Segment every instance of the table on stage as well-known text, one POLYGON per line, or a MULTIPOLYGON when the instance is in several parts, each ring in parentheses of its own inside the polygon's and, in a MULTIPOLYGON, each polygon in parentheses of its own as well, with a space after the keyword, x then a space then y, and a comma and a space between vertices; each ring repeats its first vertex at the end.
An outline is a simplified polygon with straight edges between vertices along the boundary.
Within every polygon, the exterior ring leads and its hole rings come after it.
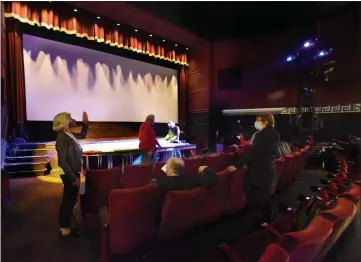
MULTIPOLYGON (((121 156, 122 160, 121 164, 122 168, 128 164, 132 164, 134 159, 134 155, 140 154, 139 145, 139 139, 126 139, 128 140, 88 141, 90 142, 81 141, 80 143, 83 149, 83 155, 85 158, 85 163, 86 169, 89 169, 89 157, 97 157, 98 161, 98 167, 103 167, 103 155, 107 160, 107 167, 112 169, 113 165, 113 156, 121 156)), ((158 139, 161 147, 156 150, 157 153, 166 153, 164 154, 167 158, 167 153, 177 150, 179 151, 196 149, 196 145, 187 143, 170 143, 162 139, 158 139)))

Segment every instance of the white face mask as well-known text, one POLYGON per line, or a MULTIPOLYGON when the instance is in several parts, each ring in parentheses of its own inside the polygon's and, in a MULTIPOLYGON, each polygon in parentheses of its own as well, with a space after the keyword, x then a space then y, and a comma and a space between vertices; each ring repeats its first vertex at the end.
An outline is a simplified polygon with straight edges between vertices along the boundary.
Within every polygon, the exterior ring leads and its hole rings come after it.
POLYGON ((262 127, 260 122, 255 122, 254 125, 255 128, 260 131, 261 129, 262 131, 262 127))

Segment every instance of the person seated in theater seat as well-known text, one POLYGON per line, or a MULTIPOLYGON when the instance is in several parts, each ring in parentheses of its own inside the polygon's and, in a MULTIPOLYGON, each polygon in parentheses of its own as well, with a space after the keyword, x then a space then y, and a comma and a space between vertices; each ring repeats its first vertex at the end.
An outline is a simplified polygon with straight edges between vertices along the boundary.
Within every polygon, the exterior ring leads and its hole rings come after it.
POLYGON ((247 199, 246 206, 259 206, 261 219, 265 220, 269 219, 265 215, 269 214, 271 197, 274 192, 277 181, 276 167, 274 161, 276 157, 277 150, 277 146, 280 140, 280 136, 274 128, 275 124, 274 118, 272 114, 267 113, 263 115, 257 116, 255 126, 258 131, 257 136, 256 134, 251 147, 246 151, 242 160, 234 166, 228 167, 228 170, 233 172, 238 168, 246 165, 248 168, 248 172, 245 178, 244 185, 244 189, 247 199))
POLYGON ((163 170, 166 174, 166 176, 157 178, 153 178, 149 183, 155 183, 159 185, 165 196, 169 190, 188 190, 192 189, 196 187, 210 187, 214 186, 218 183, 218 179, 216 175, 209 167, 205 166, 200 166, 198 170, 200 174, 188 175, 184 175, 185 169, 185 164, 183 160, 179 158, 170 158, 167 162, 165 166, 165 170, 163 170))
POLYGON ((155 116, 151 114, 147 116, 145 121, 141 126, 139 130, 139 148, 141 151, 141 162, 142 164, 152 162, 156 162, 156 146, 161 147, 156 137, 156 135, 153 127, 155 122, 155 116))

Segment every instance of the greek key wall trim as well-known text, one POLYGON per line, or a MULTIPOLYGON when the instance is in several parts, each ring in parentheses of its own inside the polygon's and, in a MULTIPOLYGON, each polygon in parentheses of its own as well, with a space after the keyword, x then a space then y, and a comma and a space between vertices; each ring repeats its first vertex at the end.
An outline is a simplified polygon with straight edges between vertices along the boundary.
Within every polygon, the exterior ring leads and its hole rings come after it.
MULTIPOLYGON (((314 110, 316 114, 320 114, 341 113, 360 113, 361 111, 361 103, 356 103, 358 104, 335 105, 319 106, 314 107, 314 110)), ((297 113, 297 109, 298 108, 295 107, 291 108, 284 108, 281 113, 282 114, 295 114, 297 113)), ((311 109, 309 108, 303 108, 302 111, 306 113, 311 111, 311 109)))
MULTIPOLYGON (((265 108, 243 109, 232 109, 222 110, 223 115, 233 116, 240 115, 254 115, 262 113, 267 112, 275 114, 297 114, 297 107, 290 107, 288 108, 265 108)), ((339 105, 334 105, 318 106, 314 107, 315 113, 318 114, 353 113, 361 113, 361 103, 357 103, 353 104, 339 105)), ((309 112, 312 110, 309 108, 303 108, 301 112, 309 112)))

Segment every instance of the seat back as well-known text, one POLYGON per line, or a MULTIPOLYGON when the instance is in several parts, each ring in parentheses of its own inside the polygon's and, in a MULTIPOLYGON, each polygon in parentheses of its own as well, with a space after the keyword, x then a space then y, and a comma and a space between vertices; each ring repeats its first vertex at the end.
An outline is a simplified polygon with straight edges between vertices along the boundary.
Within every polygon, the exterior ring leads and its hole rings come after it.
POLYGON ((202 164, 202 158, 200 157, 196 157, 192 158, 187 158, 183 159, 185 164, 185 174, 188 175, 194 175, 198 173, 198 169, 202 164))
POLYGON ((299 231, 295 232, 287 233, 282 241, 281 240, 280 246, 285 249, 288 253, 290 257, 290 262, 298 262, 313 261, 332 232, 333 226, 332 222, 320 216, 316 216, 311 222, 306 229, 299 231))
POLYGON ((227 167, 228 167, 235 164, 236 156, 234 152, 228 152, 230 153, 225 153, 221 154, 221 167, 220 165, 221 170, 219 172, 222 170, 227 169, 227 167))
POLYGON ((215 221, 222 215, 228 195, 229 195, 230 186, 232 181, 232 173, 227 170, 225 170, 217 174, 218 181, 217 185, 210 188, 205 189, 205 201, 203 204, 203 211, 201 214, 201 223, 210 223, 215 221))
POLYGON ((103 206, 108 206, 109 195, 112 189, 119 189, 121 185, 121 167, 116 167, 111 169, 103 169, 87 170, 85 174, 85 188, 86 202, 92 205, 96 209, 103 206))
POLYGON ((276 244, 272 244, 267 247, 267 248, 260 259, 259 262, 287 262, 291 259, 290 258, 286 251, 278 245, 276 244))
POLYGON ((142 164, 140 165, 129 165, 125 166, 124 171, 122 183, 123 188, 132 188, 141 187, 146 185, 150 183, 150 182, 153 177, 153 164, 142 164))
POLYGON ((233 177, 230 188, 224 211, 227 214, 234 213, 244 208, 245 202, 245 197, 243 187, 244 189, 244 178, 247 172, 246 168, 243 167, 238 169, 233 173, 233 177))
POLYGON ((293 180, 296 167, 296 157, 294 155, 290 154, 288 155, 286 155, 285 158, 288 159, 289 163, 287 173, 287 179, 285 186, 289 185, 291 182, 293 180))
POLYGON ((333 222, 334 224, 333 230, 331 235, 327 240, 322 249, 319 253, 317 257, 314 261, 317 262, 321 262, 327 253, 341 236, 346 228, 347 228, 352 221, 357 211, 356 207, 353 202, 346 199, 339 198, 337 201, 337 204, 335 208, 322 212, 321 216, 333 222))
POLYGON ((200 222, 200 214, 203 210, 203 208, 205 197, 205 188, 195 188, 195 189, 184 191, 169 191, 164 202, 162 210, 162 220, 159 233, 159 238, 162 240, 166 240, 171 238, 175 238, 180 236, 186 231, 194 227, 200 222))
POLYGON ((161 177, 166 175, 162 169, 162 167, 167 163, 165 162, 157 162, 154 168, 153 174, 154 175, 152 176, 156 178, 161 177))
POLYGON ((149 246, 153 242, 157 240, 157 232, 156 223, 157 211, 160 211, 160 206, 158 185, 153 184, 142 187, 131 189, 118 189, 111 191, 109 199, 109 252, 110 256, 130 253, 149 246))
POLYGON ((217 173, 218 172, 222 171, 222 159, 220 154, 210 154, 212 155, 205 156, 203 159, 202 164, 203 166, 207 166, 215 172, 217 173))

